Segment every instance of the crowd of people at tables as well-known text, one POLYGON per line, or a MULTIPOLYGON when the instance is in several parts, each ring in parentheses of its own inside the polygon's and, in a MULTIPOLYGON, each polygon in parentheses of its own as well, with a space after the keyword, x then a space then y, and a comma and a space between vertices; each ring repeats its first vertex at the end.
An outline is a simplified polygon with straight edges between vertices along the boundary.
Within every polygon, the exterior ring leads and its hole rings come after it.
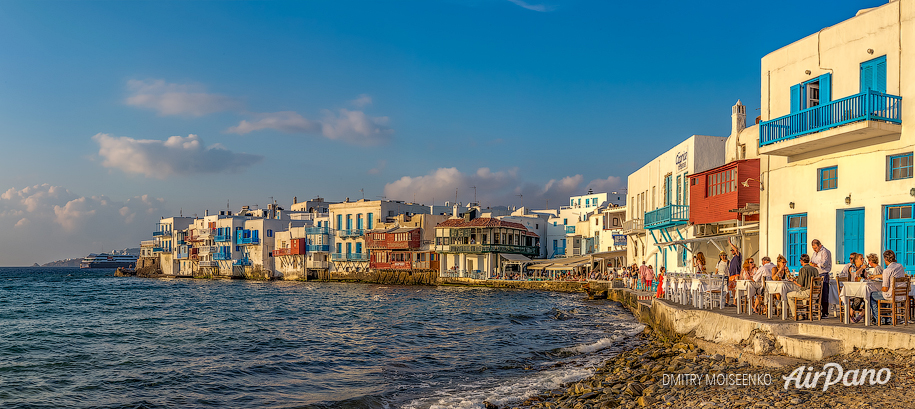
MULTIPOLYGON (((758 284, 755 293, 751 294, 753 311, 758 314, 766 314, 765 291, 764 280, 786 280, 795 283, 800 289, 785 294, 788 299, 803 299, 810 296, 810 284, 813 278, 822 277, 823 288, 828 288, 831 279, 832 253, 815 238, 810 244, 814 255, 803 254, 798 257, 802 267, 796 274, 789 270, 787 258, 779 254, 774 264, 768 256, 761 257, 761 265, 757 265, 752 257, 744 260, 737 246, 729 242, 731 258, 726 251, 719 252, 719 258, 712 273, 708 270, 706 256, 700 251, 692 259, 692 271, 696 274, 715 274, 728 277, 728 285, 726 306, 734 306, 737 280, 752 280, 758 284)), ((850 298, 849 305, 853 322, 859 322, 864 318, 865 302, 871 302, 872 322, 877 322, 877 301, 893 299, 890 286, 892 278, 906 277, 905 268, 897 262, 895 253, 891 250, 887 250, 881 255, 886 268, 881 267, 879 255, 872 253, 866 256, 862 253, 850 253, 849 261, 834 278, 839 281, 881 280, 881 291, 872 291, 869 301, 859 297, 850 298)), ((666 273, 665 267, 660 267, 658 274, 654 273, 654 268, 643 261, 641 266, 632 265, 622 273, 629 288, 653 292, 658 299, 664 296, 663 283, 666 273)), ((828 291, 821 291, 820 300, 822 318, 826 318, 828 310, 828 291)), ((793 317, 795 303, 789 302, 793 317)), ((780 294, 774 294, 775 301, 780 301, 780 294)))

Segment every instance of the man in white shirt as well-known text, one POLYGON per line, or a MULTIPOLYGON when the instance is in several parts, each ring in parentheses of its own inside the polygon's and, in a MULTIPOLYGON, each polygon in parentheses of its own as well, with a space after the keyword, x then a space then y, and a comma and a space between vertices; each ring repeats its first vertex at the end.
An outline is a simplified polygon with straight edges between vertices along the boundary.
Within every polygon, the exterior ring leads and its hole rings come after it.
POLYGON ((877 300, 890 300, 893 296, 893 292, 891 287, 891 278, 895 277, 900 278, 905 277, 905 267, 896 262, 896 254, 891 250, 886 250, 883 254, 884 263, 888 266, 883 270, 882 279, 882 291, 876 291, 871 293, 871 302, 872 322, 876 325, 878 317, 877 308, 878 304, 877 300))
POLYGON ((815 254, 811 259, 809 265, 817 268, 823 280, 823 291, 821 291, 821 305, 822 317, 825 318, 828 316, 829 301, 829 291, 830 285, 829 281, 832 264, 832 256, 830 251, 824 247, 818 239, 813 239, 810 247, 814 250, 815 254))
POLYGON ((753 275, 753 280, 758 283, 762 283, 765 277, 772 277, 772 271, 776 266, 767 255, 760 260, 762 264, 753 275))

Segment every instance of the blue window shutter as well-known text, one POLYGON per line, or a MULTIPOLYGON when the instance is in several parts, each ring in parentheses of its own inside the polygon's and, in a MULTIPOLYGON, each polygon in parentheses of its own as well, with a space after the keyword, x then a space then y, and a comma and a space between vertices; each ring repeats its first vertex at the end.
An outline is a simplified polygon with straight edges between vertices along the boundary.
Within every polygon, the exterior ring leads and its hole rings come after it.
POLYGON ((864 92, 869 89, 873 88, 873 65, 871 61, 861 63, 860 92, 864 92))
POLYGON ((874 67, 873 71, 874 75, 873 84, 873 89, 882 93, 886 93, 887 83, 887 68, 886 57, 884 56, 875 60, 874 61, 874 67))
POLYGON ((832 101, 831 96, 831 73, 821 75, 818 79, 819 83, 819 96, 821 105, 832 101))
POLYGON ((790 88, 791 113, 797 112, 801 110, 802 102, 801 84, 796 84, 790 88))

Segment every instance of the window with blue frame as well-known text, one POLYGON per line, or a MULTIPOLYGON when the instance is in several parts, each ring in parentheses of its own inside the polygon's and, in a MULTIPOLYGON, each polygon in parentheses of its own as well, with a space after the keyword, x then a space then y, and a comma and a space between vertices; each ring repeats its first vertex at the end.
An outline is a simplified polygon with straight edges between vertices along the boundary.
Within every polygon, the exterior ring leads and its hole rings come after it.
POLYGON ((568 225, 568 219, 564 219, 564 225, 568 225))
POLYGON ((343 216, 341 215, 337 215, 337 219, 336 228, 338 230, 342 230, 343 228, 343 224, 342 219, 343 221, 343 216))
POLYGON ((342 253, 342 243, 337 243, 336 246, 336 253, 342 253))
POLYGON ((831 166, 833 167, 822 168, 818 169, 818 190, 829 190, 837 188, 837 166, 831 166))
POLYGON ((886 55, 867 61, 861 63, 860 68, 860 92, 866 92, 868 89, 884 93, 886 92, 887 78, 887 70, 886 55))
POLYGON ((913 152, 908 152, 910 153, 888 156, 887 159, 887 180, 896 180, 912 178, 913 176, 913 152))
POLYGON ((373 213, 368 213, 367 216, 367 229, 371 230, 372 228, 373 230, 373 213))
POLYGON ((273 231, 270 229, 268 229, 266 233, 266 237, 273 237, 273 231))
POLYGON ((362 243, 357 242, 356 245, 356 252, 357 254, 361 254, 362 252, 362 243))
POLYGON ((810 80, 795 85, 790 88, 790 101, 791 113, 797 112, 802 110, 823 104, 831 101, 831 74, 827 73, 810 80))
POLYGON ((885 241, 884 245, 886 249, 891 250, 895 253, 897 262, 903 265, 908 275, 915 275, 915 204, 909 203, 909 204, 886 206, 884 216, 884 233, 885 241))

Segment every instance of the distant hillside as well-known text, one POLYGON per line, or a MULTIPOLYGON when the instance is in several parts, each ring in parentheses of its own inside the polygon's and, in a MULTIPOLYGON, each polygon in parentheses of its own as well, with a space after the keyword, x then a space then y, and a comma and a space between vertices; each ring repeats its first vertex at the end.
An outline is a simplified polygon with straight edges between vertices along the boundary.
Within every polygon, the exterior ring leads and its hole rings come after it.
POLYGON ((79 267, 81 258, 74 258, 70 259, 60 260, 41 265, 41 267, 79 267))

